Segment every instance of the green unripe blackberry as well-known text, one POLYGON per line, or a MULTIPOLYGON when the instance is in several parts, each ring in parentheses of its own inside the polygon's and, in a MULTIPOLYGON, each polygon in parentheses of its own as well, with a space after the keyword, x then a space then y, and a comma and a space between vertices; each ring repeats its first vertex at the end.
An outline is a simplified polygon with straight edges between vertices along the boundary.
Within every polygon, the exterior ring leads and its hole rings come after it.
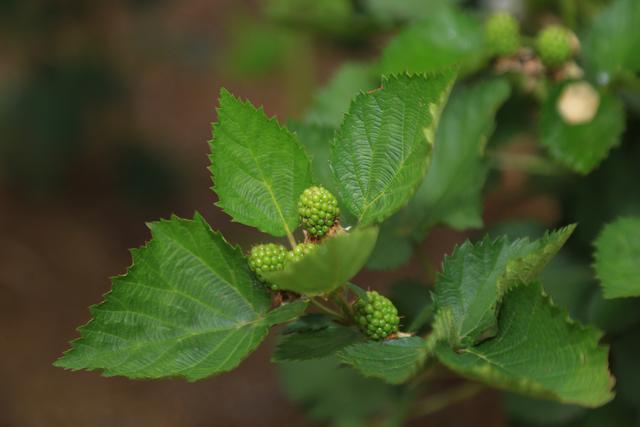
POLYGON ((498 12, 490 17, 485 24, 485 34, 488 45, 494 54, 498 56, 509 56, 515 54, 520 46, 520 27, 518 22, 513 16, 506 12, 498 12))
MULTIPOLYGON (((262 281, 267 282, 262 273, 278 271, 283 269, 287 260, 287 252, 286 248, 278 244, 271 243, 267 244, 256 245, 251 249, 248 261, 250 267, 262 281)), ((274 285, 270 287, 275 290, 278 288, 274 285)))
POLYGON ((313 243, 300 243, 292 250, 288 252, 288 260, 291 262, 295 262, 299 261, 306 255, 314 251, 317 247, 317 245, 313 243))
POLYGON ((571 38, 568 30, 560 26, 552 25, 542 30, 538 35, 536 41, 536 47, 539 55, 544 65, 550 68, 556 68, 560 66, 572 56, 571 38))
POLYGON ((358 300, 354 305, 354 313, 355 319, 362 332, 370 338, 374 340, 380 340, 385 338, 391 334, 398 331, 399 322, 398 311, 391 301, 387 298, 375 291, 368 291, 365 297, 358 300))
POLYGON ((339 210, 337 201, 333 195, 327 190, 320 186, 313 186, 306 189, 301 195, 298 202, 298 210, 301 220, 303 228, 312 236, 318 238, 323 237, 334 225, 339 215, 339 210))

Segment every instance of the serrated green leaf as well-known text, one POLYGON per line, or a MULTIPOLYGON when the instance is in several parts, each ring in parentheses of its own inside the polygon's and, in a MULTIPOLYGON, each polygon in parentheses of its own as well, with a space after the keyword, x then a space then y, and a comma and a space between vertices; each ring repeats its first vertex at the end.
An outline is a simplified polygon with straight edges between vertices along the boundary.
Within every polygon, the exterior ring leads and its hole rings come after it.
POLYGON ((373 71, 371 65, 364 63, 352 62, 348 62, 341 65, 331 78, 327 84, 316 92, 312 105, 306 116, 305 122, 335 128, 339 126, 343 119, 344 115, 348 110, 352 99, 361 92, 373 89, 380 83, 373 71))
POLYGON ((280 289, 287 290, 310 296, 327 293, 342 285, 358 273, 365 263, 375 244, 378 232, 377 227, 357 228, 347 233, 337 235, 326 240, 313 252, 303 257, 300 261, 288 264, 283 271, 266 273, 265 276, 269 282, 277 285, 280 289))
POLYGON ((594 257, 596 274, 602 285, 605 298, 612 298, 640 296, 640 217, 620 218, 604 227, 600 234, 594 243, 595 247, 594 257))
POLYGON ((454 65, 461 65, 461 72, 469 72, 481 65, 487 57, 484 46, 484 33, 481 23, 473 17, 458 9, 441 3, 439 7, 430 8, 428 15, 422 20, 409 26, 389 42, 382 52, 379 67, 381 74, 389 74, 405 72, 420 73, 435 71, 454 65))
POLYGON ((342 361, 352 366, 366 377, 372 377, 380 379, 391 384, 399 384, 404 382, 417 372, 426 358, 427 354, 427 348, 422 338, 413 336, 382 341, 371 341, 347 346, 338 353, 342 361))
POLYGON ((306 330, 285 334, 280 337, 276 349, 272 358, 272 362, 298 361, 321 358, 331 356, 344 347, 355 343, 363 339, 362 335, 356 329, 334 323, 330 323, 325 328, 310 330, 306 330))
POLYGON ((624 109, 622 103, 617 97, 608 93, 601 93, 598 111, 591 121, 581 124, 569 124, 558 114, 557 103, 565 85, 558 85, 543 105, 540 123, 540 141, 547 149, 553 158, 567 167, 579 173, 586 174, 592 171, 596 167, 607 157, 610 150, 619 144, 620 137, 625 128, 624 109))
POLYGON ((437 223, 444 223, 456 229, 482 226, 482 191, 488 172, 488 165, 483 156, 484 146, 494 127, 494 118, 497 110, 506 100, 510 93, 510 86, 503 80, 497 79, 483 82, 469 88, 454 90, 443 112, 436 134, 436 143, 428 172, 408 205, 382 225, 378 242, 367 267, 375 269, 389 269, 396 268, 408 261, 413 251, 413 242, 422 240, 429 229, 437 223))
POLYGON ((634 71, 640 70, 640 57, 637 52, 640 45, 640 33, 638 29, 640 25, 640 3, 636 0, 616 0, 609 5, 594 21, 582 47, 582 52, 589 67, 595 73, 617 72, 623 69, 634 71))
POLYGON ((612 388, 614 381, 608 370, 608 347, 599 344, 602 333, 592 327, 585 327, 571 320, 565 312, 552 305, 548 297, 544 296, 539 283, 515 288, 506 297, 500 313, 499 331, 496 336, 475 346, 455 351, 444 341, 436 346, 436 354, 440 361, 458 374, 482 381, 492 386, 536 397, 589 407, 601 406, 613 398, 612 388))
POLYGON ((398 399, 398 389, 373 378, 366 378, 351 369, 342 367, 335 357, 298 362, 291 362, 279 364, 280 377, 284 392, 290 399, 304 406, 308 414, 312 419, 338 427, 365 427, 371 425, 371 418, 395 410, 394 405, 398 399))
POLYGON ((81 337, 72 343, 72 347, 54 365, 71 369, 102 370, 105 376, 123 375, 132 378, 156 378, 180 376, 192 381, 233 369, 263 340, 271 324, 292 319, 304 309, 304 305, 293 303, 269 313, 270 299, 263 286, 256 283, 239 248, 230 246, 219 233, 213 231, 199 214, 192 221, 175 217, 150 224, 152 239, 145 247, 132 251, 133 263, 126 275, 113 278, 113 287, 101 304, 91 307, 92 321, 79 328, 81 337))
POLYGON ((248 225, 275 236, 283 236, 294 231, 298 224, 297 202, 301 193, 312 184, 310 163, 303 148, 292 133, 278 124, 275 118, 268 118, 262 109, 257 109, 248 102, 244 102, 236 98, 223 88, 219 97, 218 121, 213 127, 213 138, 211 142, 211 165, 214 187, 219 199, 217 204, 236 221, 248 225))
POLYGON ((292 302, 282 304, 282 305, 268 312, 265 318, 266 322, 271 326, 288 322, 296 319, 304 313, 309 303, 308 300, 300 299, 292 302))
POLYGON ((456 75, 451 71, 425 76, 411 76, 405 75, 390 77, 384 81, 382 89, 357 96, 338 132, 331 148, 331 164, 342 200, 350 211, 365 225, 383 221, 408 202, 427 169, 436 128, 441 111, 456 75))
POLYGON ((533 281, 570 236, 576 226, 572 225, 544 235, 541 239, 531 242, 527 238, 510 241, 505 237, 493 240, 487 237, 475 244, 468 241, 455 249, 451 256, 445 258, 442 272, 436 280, 434 297, 437 309, 434 329, 437 336, 448 339, 450 345, 456 348, 469 346, 495 335, 497 331, 497 317, 502 297, 512 288, 533 281))

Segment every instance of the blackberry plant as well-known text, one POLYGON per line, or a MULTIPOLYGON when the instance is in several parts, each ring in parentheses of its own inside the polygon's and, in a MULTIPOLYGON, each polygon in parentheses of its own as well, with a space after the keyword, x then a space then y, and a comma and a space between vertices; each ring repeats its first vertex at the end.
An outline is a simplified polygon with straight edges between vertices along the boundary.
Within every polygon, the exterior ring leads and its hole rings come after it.
POLYGON ((379 56, 367 62, 348 62, 319 90, 308 112, 285 125, 250 102, 221 89, 210 148, 210 169, 218 206, 232 219, 266 234, 248 252, 230 242, 197 212, 191 220, 175 216, 149 224, 151 240, 132 252, 133 263, 125 274, 114 278, 111 292, 91 310, 92 319, 79 329, 80 335, 54 364, 72 370, 98 370, 105 375, 142 379, 182 377, 192 382, 233 370, 277 327, 278 338, 272 361, 279 363, 286 394, 303 404, 318 421, 335 425, 400 425, 472 396, 486 386, 504 390, 508 416, 521 425, 599 425, 603 412, 623 408, 611 425, 636 425, 637 384, 622 375, 616 401, 612 373, 637 370, 638 355, 627 331, 638 331, 640 203, 628 186, 638 181, 637 149, 622 132, 638 113, 640 2, 615 0, 608 6, 551 9, 561 26, 545 26, 535 40, 525 32, 539 30, 549 17, 531 8, 516 21, 508 12, 484 11, 478 14, 449 2, 348 1, 312 2, 305 0, 271 0, 269 9, 281 24, 306 29, 317 36, 371 49, 388 36, 379 56), (552 187, 579 209, 540 198, 549 231, 537 238, 493 219, 486 233, 465 231, 437 269, 426 259, 432 245, 447 246, 447 239, 424 241, 434 227, 467 230, 483 228, 485 218, 501 218, 510 210, 498 204, 501 187, 523 216, 538 205, 522 203, 515 190, 530 194, 552 187), (381 278, 410 274, 408 279, 377 291, 356 284, 369 283, 361 271, 394 270, 408 263, 414 267, 381 278), (430 385, 441 375, 459 377, 450 388, 430 385), (568 29, 581 35, 581 50, 575 50, 568 29), (595 240, 594 273, 589 269, 591 245, 595 240), (340 21, 325 11, 340 10, 340 21), (598 193, 597 204, 583 197, 598 193), (491 16, 484 25, 477 16, 491 16))

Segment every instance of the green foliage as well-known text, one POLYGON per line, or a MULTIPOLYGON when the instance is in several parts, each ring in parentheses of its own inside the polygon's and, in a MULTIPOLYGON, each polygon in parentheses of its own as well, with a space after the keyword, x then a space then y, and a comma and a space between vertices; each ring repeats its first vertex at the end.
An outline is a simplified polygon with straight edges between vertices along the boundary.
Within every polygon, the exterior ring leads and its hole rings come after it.
POLYGON ((598 278, 601 282, 605 298, 612 298, 640 296, 640 218, 636 217, 620 218, 606 226, 602 231, 595 242, 594 266, 598 278))
POLYGON ((348 111, 351 100, 361 92, 373 89, 379 84, 379 80, 374 73, 371 65, 365 63, 353 62, 347 62, 340 67, 333 75, 328 83, 316 92, 313 102, 307 114, 305 122, 323 126, 338 127, 342 121, 345 113, 348 111))
POLYGON ((211 170, 213 177, 214 189, 219 199, 217 204, 237 221, 276 236, 290 234, 298 225, 297 201, 304 189, 311 185, 311 172, 310 163, 303 149, 294 134, 279 125, 275 119, 269 119, 262 109, 257 109, 248 102, 241 101, 224 89, 220 93, 218 116, 218 122, 213 127, 213 139, 211 143, 211 170))
POLYGON ((378 378, 392 384, 398 384, 406 381, 417 372, 427 355, 427 349, 423 339, 416 337, 407 337, 383 341, 361 343, 350 345, 339 351, 339 356, 342 361, 352 366, 365 376, 378 378))
POLYGON ((543 268, 568 239, 575 227, 569 226, 554 232, 546 234, 540 239, 532 242, 525 238, 511 242, 505 237, 493 240, 486 238, 474 245, 468 241, 455 249, 451 256, 445 259, 442 273, 436 281, 434 297, 437 309, 434 330, 437 337, 448 340, 449 345, 455 348, 462 348, 470 346, 496 335, 498 331, 498 314, 503 296, 510 290, 518 286, 528 284, 536 278, 543 268))
POLYGON ((455 351, 444 342, 437 345, 436 354, 440 361, 457 373, 482 381, 496 387, 547 399, 551 398, 564 403, 572 403, 588 407, 597 407, 614 398, 611 390, 614 381, 607 368, 608 348, 598 344, 602 334, 593 328, 580 325, 571 320, 563 311, 552 305, 548 298, 541 294, 540 284, 517 287, 507 295, 501 310, 498 334, 493 338, 474 346, 455 351))
POLYGON ((443 4, 433 7, 424 19, 409 26, 389 42, 382 53, 379 66, 381 74, 389 74, 406 72, 415 73, 433 72, 455 65, 460 65, 463 72, 471 72, 483 63, 487 56, 485 49, 483 28, 480 22, 468 14, 453 7, 443 4))
POLYGON ((406 262, 412 252, 412 242, 422 240, 430 228, 439 223, 444 223, 456 229, 474 228, 482 225, 482 189, 488 173, 488 164, 483 155, 486 142, 494 128, 494 117, 497 110, 508 97, 510 92, 509 86, 505 80, 490 80, 470 87, 454 91, 449 102, 443 111, 436 135, 436 142, 430 167, 423 181, 408 205, 382 226, 378 245, 368 264, 369 268, 386 269, 396 267, 406 262))
POLYGON ((364 225, 380 222, 391 215, 409 200, 425 173, 429 160, 439 116, 455 77, 454 72, 444 72, 423 77, 405 75, 389 77, 383 83, 383 89, 356 97, 336 136, 331 148, 331 165, 337 181, 341 199, 350 211, 364 225))
POLYGON ((357 228, 348 233, 339 234, 322 242, 317 249, 297 262, 291 262, 281 272, 264 273, 267 280, 282 289, 309 295, 317 295, 329 292, 337 288, 353 277, 364 265, 375 244, 378 232, 376 227, 357 228))
POLYGON ((57 361, 55 365, 71 369, 103 370, 105 376, 123 375, 132 378, 156 378, 181 376, 193 381, 233 369, 261 343, 272 324, 288 321, 298 316, 306 308, 303 303, 291 304, 273 312, 269 312, 270 301, 266 291, 255 282, 240 249, 230 246, 219 233, 213 232, 201 216, 197 215, 192 221, 175 217, 149 225, 153 238, 145 247, 132 251, 133 263, 126 275, 113 278, 113 290, 106 295, 105 301, 91 308, 93 320, 80 328, 81 338, 73 342, 72 348, 57 361))
POLYGON ((596 18, 584 42, 584 56, 587 63, 593 72, 602 72, 614 73, 626 70, 633 71, 640 71, 640 58, 637 53, 637 48, 640 44, 640 33, 638 29, 640 25, 640 4, 634 0, 615 0, 596 18))
POLYGON ((542 108, 540 124, 540 135, 541 143, 546 147, 553 158, 573 170, 582 174, 587 174, 599 165, 607 156, 609 151, 618 144, 625 125, 623 106, 619 99, 610 94, 601 93, 597 112, 591 121, 585 123, 573 124, 566 122, 558 112, 558 101, 565 85, 558 85, 554 89, 542 108))

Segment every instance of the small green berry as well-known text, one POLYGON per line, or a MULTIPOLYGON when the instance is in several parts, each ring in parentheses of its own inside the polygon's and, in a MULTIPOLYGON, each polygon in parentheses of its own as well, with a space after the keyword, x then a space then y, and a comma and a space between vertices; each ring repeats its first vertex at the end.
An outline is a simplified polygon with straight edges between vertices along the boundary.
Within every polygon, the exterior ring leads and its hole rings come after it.
POLYGON ((339 210, 337 201, 333 195, 327 190, 320 186, 313 186, 306 189, 301 195, 298 202, 298 210, 301 220, 303 228, 313 237, 320 238, 324 236, 334 225, 339 215, 339 210))
POLYGON ((520 27, 518 22, 513 16, 506 12, 498 12, 490 17, 485 24, 485 34, 488 45, 495 55, 500 56, 509 56, 515 54, 520 46, 520 27))
POLYGON ((368 291, 365 297, 356 301, 354 305, 354 317, 362 332, 370 338, 374 340, 381 340, 398 331, 399 323, 398 311, 391 301, 387 298, 375 291, 368 291))
POLYGON ((300 261, 303 257, 312 252, 317 248, 317 245, 313 243, 300 243, 292 250, 288 252, 288 262, 295 262, 300 261))
POLYGON ((536 41, 536 47, 539 55, 544 65, 550 68, 557 68, 570 59, 572 55, 571 38, 568 30, 560 26, 552 25, 542 30, 538 35, 536 41))
MULTIPOLYGON (((248 262, 251 269, 255 272, 259 279, 267 283, 268 282, 262 273, 278 271, 283 269, 287 260, 287 249, 282 245, 271 243, 253 246, 250 252, 248 262)), ((277 286, 274 285, 270 285, 271 289, 277 290, 277 286)))

